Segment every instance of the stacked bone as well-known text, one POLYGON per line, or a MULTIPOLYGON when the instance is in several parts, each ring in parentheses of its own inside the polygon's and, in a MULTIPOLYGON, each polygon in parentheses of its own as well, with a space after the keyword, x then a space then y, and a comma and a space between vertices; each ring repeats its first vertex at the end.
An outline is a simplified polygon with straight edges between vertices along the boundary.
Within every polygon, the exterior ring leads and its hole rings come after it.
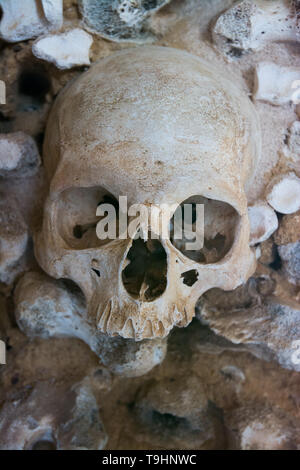
MULTIPOLYGON (((178 448, 223 448, 227 445, 243 449, 299 448, 299 376, 293 372, 299 370, 300 200, 299 133, 300 69, 279 55, 269 59, 268 50, 300 40, 297 18, 292 9, 297 2, 256 0, 239 2, 215 18, 212 37, 216 47, 230 64, 248 74, 250 63, 255 69, 252 92, 254 105, 271 113, 281 110, 287 117, 279 164, 268 167, 267 185, 248 207, 251 230, 250 245, 255 249, 259 264, 256 274, 243 286, 228 294, 216 289, 203 296, 197 308, 198 322, 170 337, 170 352, 166 354, 166 340, 146 340, 139 342, 118 337, 110 338, 92 328, 86 317, 85 301, 76 286, 62 280, 57 281, 46 276, 30 261, 31 251, 31 199, 25 204, 25 193, 33 192, 35 200, 40 198, 37 181, 41 173, 39 152, 34 139, 44 129, 40 124, 27 134, 17 128, 0 136, 0 335, 8 345, 9 363, 1 375, 0 402, 7 401, 0 411, 0 441, 3 448, 103 449, 109 436, 111 446, 123 446, 178 448), (15 297, 15 314, 19 327, 32 341, 27 340, 16 326, 11 310, 11 293, 17 282, 15 297)), ((0 25, 0 37, 20 48, 25 40, 39 63, 61 70, 90 66, 93 39, 100 36, 115 42, 143 43, 156 40, 150 25, 151 17, 169 2, 79 0, 81 21, 74 12, 63 22, 62 0, 0 0, 3 14, 0 25)), ((195 2, 188 0, 170 6, 176 19, 182 3, 190 22, 195 2)), ((163 44, 178 46, 179 31, 175 41, 166 36, 163 44)), ((51 71, 56 94, 61 85, 57 85, 55 73, 51 71)), ((187 32, 183 49, 187 48, 192 34, 187 32)), ((106 49, 103 41, 104 56, 114 49, 106 49)), ((4 124, 10 129, 11 122, 8 118, 4 124)), ((202 9, 203 18, 210 15, 202 9)))

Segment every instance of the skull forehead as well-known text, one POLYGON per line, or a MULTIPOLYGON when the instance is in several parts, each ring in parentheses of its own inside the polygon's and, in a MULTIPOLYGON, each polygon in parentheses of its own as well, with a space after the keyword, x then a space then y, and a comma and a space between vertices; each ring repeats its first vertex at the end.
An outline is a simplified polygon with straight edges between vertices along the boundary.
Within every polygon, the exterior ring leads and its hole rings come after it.
POLYGON ((88 186, 100 184, 113 193, 127 194, 130 189, 136 199, 159 198, 163 195, 174 192, 174 184, 179 199, 198 192, 200 184, 208 196, 216 196, 222 189, 230 194, 239 191, 249 171, 251 160, 257 151, 255 147, 256 117, 250 101, 225 78, 219 81, 220 74, 202 61, 184 52, 167 48, 146 47, 121 52, 109 57, 95 65, 69 88, 60 99, 51 117, 47 132, 45 148, 45 161, 53 158, 53 153, 60 154, 54 158, 59 164, 52 187, 55 191, 76 185, 88 186), (226 180, 227 188, 223 187, 226 180))

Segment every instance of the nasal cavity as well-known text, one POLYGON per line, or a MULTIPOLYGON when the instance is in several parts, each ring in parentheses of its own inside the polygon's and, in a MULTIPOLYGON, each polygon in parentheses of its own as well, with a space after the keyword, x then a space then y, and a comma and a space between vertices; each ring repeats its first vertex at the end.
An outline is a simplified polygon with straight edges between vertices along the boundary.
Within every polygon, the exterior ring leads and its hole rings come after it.
POLYGON ((161 243, 155 239, 151 239, 149 234, 149 238, 146 242, 140 238, 133 240, 132 246, 129 251, 127 257, 129 263, 123 271, 122 276, 123 284, 127 291, 133 298, 149 302, 153 301, 163 294, 166 288, 167 282, 167 255, 161 243))

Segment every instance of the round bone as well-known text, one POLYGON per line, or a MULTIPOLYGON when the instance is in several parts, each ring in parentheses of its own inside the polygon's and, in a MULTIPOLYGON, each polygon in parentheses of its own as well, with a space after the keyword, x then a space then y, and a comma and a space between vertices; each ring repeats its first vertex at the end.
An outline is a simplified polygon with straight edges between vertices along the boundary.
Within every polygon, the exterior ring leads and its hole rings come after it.
POLYGON ((291 173, 277 177, 274 181, 271 182, 271 188, 267 195, 267 200, 270 205, 278 212, 284 214, 291 214, 297 212, 300 208, 300 180, 295 174, 291 173))

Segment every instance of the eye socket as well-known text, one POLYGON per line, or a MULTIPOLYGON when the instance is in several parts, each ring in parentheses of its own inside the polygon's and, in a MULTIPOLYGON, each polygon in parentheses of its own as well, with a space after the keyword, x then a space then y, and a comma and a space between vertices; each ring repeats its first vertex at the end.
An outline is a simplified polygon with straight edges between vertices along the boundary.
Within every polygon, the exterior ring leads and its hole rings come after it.
POLYGON ((193 260, 202 264, 213 264, 222 260, 230 250, 234 242, 235 236, 240 218, 239 214, 231 205, 224 202, 206 198, 202 196, 193 196, 182 202, 174 214, 170 223, 170 237, 172 244, 188 258, 193 260), (203 229, 203 248, 192 250, 186 248, 187 243, 195 242, 189 238, 185 237, 185 233, 193 232, 203 229), (182 222, 183 236, 180 240, 175 238, 176 216, 177 211, 181 211, 182 217, 186 224, 182 222), (204 222, 199 215, 197 209, 197 204, 202 205, 204 212, 204 222), (189 205, 189 212, 185 205, 189 205))
POLYGON ((116 198, 101 187, 94 187, 90 188, 72 188, 63 192, 58 203, 58 215, 57 220, 59 232, 62 237, 71 248, 78 249, 86 249, 99 247, 111 242, 111 238, 103 240, 99 239, 96 232, 96 228, 99 221, 106 216, 96 216, 97 207, 102 204, 111 204, 115 211, 116 219, 118 216, 118 202, 116 198))

